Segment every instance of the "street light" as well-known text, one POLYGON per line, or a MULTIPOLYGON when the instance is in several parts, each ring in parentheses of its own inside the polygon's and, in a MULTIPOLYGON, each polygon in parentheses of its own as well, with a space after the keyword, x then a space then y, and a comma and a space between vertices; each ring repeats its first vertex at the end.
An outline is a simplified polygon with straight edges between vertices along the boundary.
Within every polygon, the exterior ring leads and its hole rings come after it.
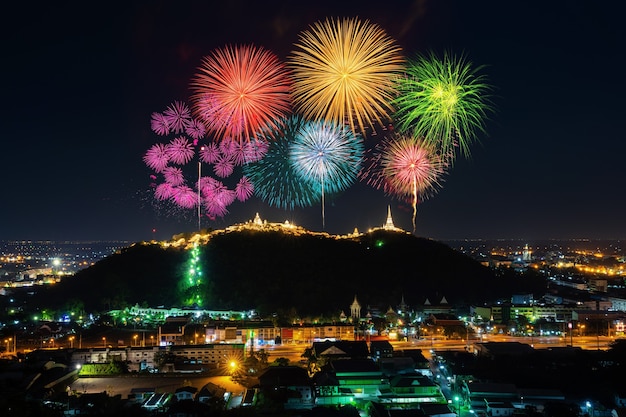
POLYGON ((154 337, 152 334, 150 337, 151 341, 151 345, 154 346, 154 337))
POLYGON ((74 336, 70 336, 69 339, 70 344, 70 348, 74 348, 73 347, 74 336))
POLYGON ((457 415, 461 416, 460 415, 460 397, 457 395, 454 396, 454 401, 457 407, 457 415))
POLYGON ((104 348, 106 348, 106 337, 102 337, 103 345, 104 348))
POLYGON ((137 342, 138 336, 136 333, 133 337, 134 341, 134 345, 135 347, 137 346, 137 342))

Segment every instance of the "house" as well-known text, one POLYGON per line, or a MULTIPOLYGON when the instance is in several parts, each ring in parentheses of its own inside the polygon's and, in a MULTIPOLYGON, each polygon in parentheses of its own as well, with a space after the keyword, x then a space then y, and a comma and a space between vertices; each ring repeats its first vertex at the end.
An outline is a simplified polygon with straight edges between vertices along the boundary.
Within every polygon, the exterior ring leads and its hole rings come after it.
POLYGON ((176 389, 174 394, 177 400, 178 401, 189 400, 193 400, 198 390, 196 387, 190 386, 185 386, 176 389))
POLYGON ((149 398, 156 392, 156 388, 132 388, 128 398, 129 401, 141 404, 149 398))
POLYGON ((486 402, 513 402, 517 401, 519 396, 517 388, 514 384, 508 383, 483 383, 475 381, 468 381, 463 383, 462 391, 464 391, 464 395, 468 398, 471 408, 477 410, 486 410, 486 402))
POLYGON ((159 326, 159 330, 157 338, 160 346, 177 345, 184 344, 184 339, 183 339, 185 327, 189 322, 189 317, 185 316, 186 317, 167 317, 165 323, 161 326, 159 326))
POLYGON ((226 390, 222 387, 215 384, 209 382, 200 389, 196 395, 196 401, 203 403, 208 403, 213 401, 218 398, 223 401, 225 398, 226 390))
POLYGON ((387 340, 380 340, 378 341, 371 341, 369 350, 370 352, 370 356, 377 362, 384 358, 392 358, 394 351, 392 344, 387 340))
POLYGON ((389 392, 389 384, 382 372, 372 359, 338 359, 332 361, 327 369, 316 374, 313 379, 316 394, 315 403, 319 405, 344 405, 359 401, 363 402, 377 400, 379 395, 383 392, 389 392))
POLYGON ((303 368, 295 366, 273 366, 265 369, 258 377, 259 382, 258 387, 261 392, 275 401, 283 404, 285 409, 310 409, 315 405, 313 386, 306 370, 303 368))
POLYGON ((500 417, 504 416, 505 417, 513 415, 515 411, 515 408, 511 402, 507 401, 491 401, 485 400, 487 415, 494 417, 500 417))
POLYGON ((393 377, 389 380, 389 391, 381 393, 379 397, 379 402, 390 406, 400 404, 404 407, 411 408, 418 408, 423 404, 447 404, 447 400, 443 394, 440 387, 423 375, 415 372, 411 374, 400 374, 393 377))
POLYGON ((322 342, 314 342, 312 345, 312 351, 314 356, 318 359, 325 358, 329 360, 352 358, 357 359, 364 359, 369 357, 370 353, 366 341, 362 340, 356 341, 331 341, 327 340, 322 342))

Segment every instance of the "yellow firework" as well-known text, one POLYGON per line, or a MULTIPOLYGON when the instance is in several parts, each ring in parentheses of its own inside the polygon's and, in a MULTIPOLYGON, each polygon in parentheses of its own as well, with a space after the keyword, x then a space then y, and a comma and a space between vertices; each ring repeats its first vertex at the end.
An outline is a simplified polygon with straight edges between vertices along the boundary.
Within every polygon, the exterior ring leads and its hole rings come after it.
POLYGON ((301 33, 289 62, 293 75, 293 100, 298 111, 307 118, 316 121, 322 120, 349 124, 355 133, 357 126, 363 134, 367 126, 375 130, 375 124, 382 125, 393 111, 390 103, 394 96, 394 80, 404 67, 404 60, 399 46, 377 25, 355 19, 329 20, 312 25, 309 30, 301 33))

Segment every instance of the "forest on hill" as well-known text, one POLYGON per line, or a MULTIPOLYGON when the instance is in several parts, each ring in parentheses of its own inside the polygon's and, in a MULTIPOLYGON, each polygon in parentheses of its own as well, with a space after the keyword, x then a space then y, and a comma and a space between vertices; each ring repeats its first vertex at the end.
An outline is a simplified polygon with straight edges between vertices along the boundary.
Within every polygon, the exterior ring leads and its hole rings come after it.
MULTIPOLYGON (((220 310, 224 309, 243 310, 256 309, 261 316, 283 311, 297 312, 300 316, 336 316, 342 311, 349 315, 349 307, 356 295, 363 308, 376 308, 384 311, 399 304, 402 298, 410 306, 420 306, 428 299, 431 304, 438 304, 443 297, 452 305, 479 303, 503 297, 509 298, 513 292, 531 293, 546 287, 540 278, 522 277, 513 273, 499 274, 442 243, 404 233, 380 230, 347 239, 317 234, 295 234, 274 230, 243 230, 213 235, 207 244, 199 246, 197 267, 202 273, 202 283, 193 289, 202 293, 202 308, 220 310)), ((34 302, 52 309, 81 302, 87 312, 103 312, 137 304, 147 306, 183 307, 190 264, 190 250, 172 247, 165 248, 156 244, 136 244, 106 258, 36 295, 34 302)))

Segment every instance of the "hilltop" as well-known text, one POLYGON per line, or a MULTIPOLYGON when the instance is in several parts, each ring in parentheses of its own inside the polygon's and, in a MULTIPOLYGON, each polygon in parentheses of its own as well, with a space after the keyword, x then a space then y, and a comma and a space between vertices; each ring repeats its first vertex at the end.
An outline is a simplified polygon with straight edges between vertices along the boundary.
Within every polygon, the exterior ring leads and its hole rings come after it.
MULTIPOLYGON (((82 302, 86 311, 104 311, 136 304, 152 306, 179 306, 185 296, 183 287, 190 265, 191 247, 197 247, 197 267, 202 273, 202 299, 204 308, 241 310, 256 309, 262 314, 295 309, 300 315, 335 314, 348 311, 355 294, 363 307, 370 306, 385 310, 390 306, 397 306, 402 298, 411 306, 422 305, 426 299, 436 305, 444 296, 450 304, 467 304, 510 295, 514 283, 503 277, 496 277, 493 271, 442 243, 412 235, 403 231, 378 229, 365 233, 341 236, 310 232, 290 225, 245 224, 222 230, 186 236, 176 236, 169 242, 149 242, 134 244, 104 259, 37 296, 39 305, 59 308, 63 305, 82 302)), ((526 292, 533 291, 525 281, 526 292)))

